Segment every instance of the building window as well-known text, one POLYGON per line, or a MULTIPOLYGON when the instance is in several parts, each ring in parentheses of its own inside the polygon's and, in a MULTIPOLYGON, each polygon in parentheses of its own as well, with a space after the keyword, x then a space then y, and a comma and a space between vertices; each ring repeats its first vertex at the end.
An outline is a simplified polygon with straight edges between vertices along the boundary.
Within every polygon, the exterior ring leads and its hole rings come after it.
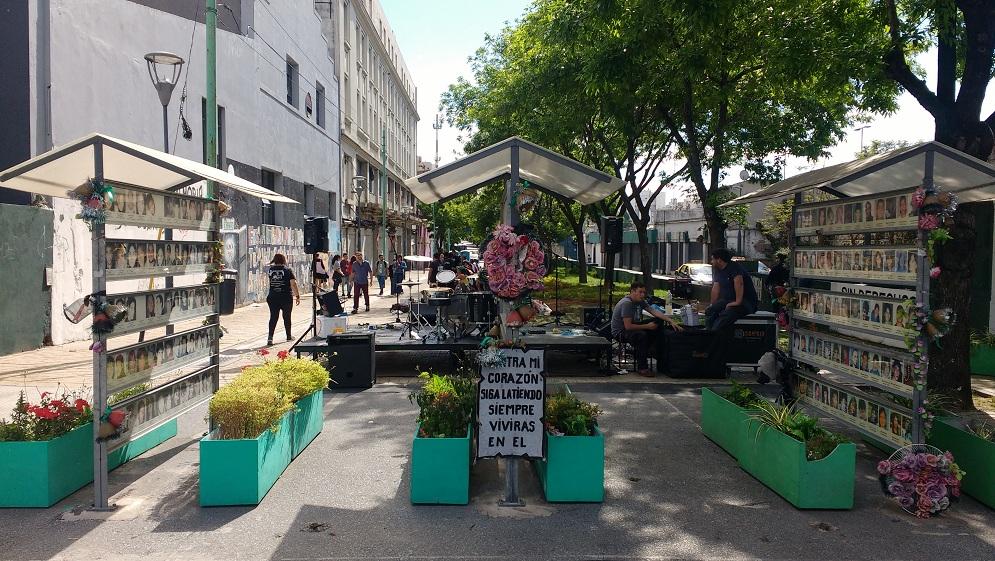
POLYGON ((316 122, 319 127, 324 128, 325 126, 325 88, 320 83, 316 83, 316 97, 315 110, 316 122))
POLYGON ((305 216, 316 216, 315 208, 316 204, 315 193, 315 186, 308 184, 304 184, 303 188, 304 190, 304 210, 305 216))
POLYGON ((296 108, 299 108, 299 65, 293 59, 288 56, 286 60, 286 69, 287 103, 296 108))
MULTIPOLYGON (((275 205, 273 202, 263 199, 261 211, 261 224, 268 225, 276 225, 276 220, 275 205)), ((272 191, 276 191, 276 186, 277 176, 276 172, 264 169, 261 173, 262 179, 262 186, 272 191)))

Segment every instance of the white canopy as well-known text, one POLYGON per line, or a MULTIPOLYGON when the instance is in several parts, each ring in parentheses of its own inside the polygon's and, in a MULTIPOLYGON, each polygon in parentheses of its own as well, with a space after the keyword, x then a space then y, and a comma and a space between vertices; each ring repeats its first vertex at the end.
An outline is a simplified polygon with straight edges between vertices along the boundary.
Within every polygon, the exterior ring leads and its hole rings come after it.
POLYGON ((67 197, 67 192, 97 176, 98 153, 102 162, 102 175, 106 181, 133 185, 158 190, 174 190, 206 180, 210 180, 255 197, 272 201, 297 204, 294 200, 262 187, 228 172, 177 156, 97 133, 92 134, 18 164, 0 173, 0 186, 22 191, 56 197, 67 197))
POLYGON ((995 199, 995 166, 982 161, 934 141, 931 141, 862 159, 856 160, 802 173, 729 201, 720 206, 730 206, 778 198, 813 189, 820 189, 839 196, 852 197, 921 186, 927 173, 927 164, 931 161, 933 182, 940 189, 957 193, 959 202, 971 202, 995 199))
POLYGON ((405 184, 419 200, 425 203, 444 201, 492 182, 498 179, 518 176, 538 188, 585 205, 600 201, 624 186, 622 179, 607 174, 517 137, 512 137, 446 165, 407 180, 405 184))

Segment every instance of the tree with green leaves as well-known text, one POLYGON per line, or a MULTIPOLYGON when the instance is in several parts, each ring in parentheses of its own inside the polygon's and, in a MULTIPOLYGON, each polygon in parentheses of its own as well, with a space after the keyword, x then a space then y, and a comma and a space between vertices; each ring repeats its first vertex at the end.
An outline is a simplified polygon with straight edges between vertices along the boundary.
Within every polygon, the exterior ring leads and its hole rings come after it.
POLYGON ((900 139, 896 140, 874 140, 869 144, 858 151, 855 155, 856 159, 865 159, 869 157, 893 151, 901 148, 905 148, 913 145, 914 143, 907 140, 900 139))
MULTIPOLYGON (((883 30, 881 34, 888 42, 879 54, 884 62, 883 73, 912 95, 934 118, 936 141, 985 161, 990 160, 995 142, 995 113, 983 116, 982 108, 995 65, 995 2, 988 0, 879 0, 876 5, 883 30), (931 90, 923 76, 924 72, 910 61, 930 47, 936 47, 937 70, 935 88, 931 90)), ((973 408, 969 357, 970 341, 971 283, 974 273, 974 255, 977 237, 971 205, 961 205, 955 213, 949 231, 953 239, 945 243, 937 254, 937 263, 941 271, 937 284, 941 288, 933 291, 933 308, 952 308, 958 319, 940 347, 931 346, 928 382, 929 388, 957 395, 964 408, 973 408)))

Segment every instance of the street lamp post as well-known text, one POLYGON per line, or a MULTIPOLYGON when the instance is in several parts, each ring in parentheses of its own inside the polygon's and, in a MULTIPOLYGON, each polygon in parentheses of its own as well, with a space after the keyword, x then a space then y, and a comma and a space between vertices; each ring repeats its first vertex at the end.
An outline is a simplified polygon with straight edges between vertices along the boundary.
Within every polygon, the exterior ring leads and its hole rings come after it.
POLYGON ((145 55, 149 75, 157 92, 162 107, 163 129, 163 140, 164 152, 169 153, 168 120, 168 106, 173 91, 178 81, 182 67, 185 61, 177 55, 167 52, 153 52, 145 55))
MULTIPOLYGON (((184 60, 177 55, 167 52, 152 52, 144 55, 150 78, 157 92, 162 108, 163 132, 163 151, 169 154, 168 115, 168 107, 172 93, 178 81, 184 60)), ((167 228, 161 232, 165 240, 170 242, 173 238, 173 233, 171 228, 167 228)), ((170 288, 174 287, 172 275, 165 278, 165 287, 170 288)), ((166 325, 166 334, 171 336, 174 332, 174 325, 166 325)), ((144 330, 140 335, 140 341, 144 339, 144 330)), ((150 280, 150 289, 152 288, 150 280)))
POLYGON ((352 178, 353 182, 353 190, 356 196, 355 208, 356 212, 355 216, 356 232, 356 246, 353 252, 361 250, 361 219, 360 202, 361 194, 365 188, 368 180, 365 176, 357 175, 352 178))

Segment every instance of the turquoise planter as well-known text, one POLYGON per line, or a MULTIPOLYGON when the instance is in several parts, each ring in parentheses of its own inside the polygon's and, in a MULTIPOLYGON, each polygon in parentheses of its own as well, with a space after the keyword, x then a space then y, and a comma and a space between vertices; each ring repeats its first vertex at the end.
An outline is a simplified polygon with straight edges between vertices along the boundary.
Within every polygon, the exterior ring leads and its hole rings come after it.
POLYGON ((745 449, 749 449, 751 444, 747 439, 747 428, 752 423, 748 412, 708 388, 702 388, 701 411, 701 426, 703 434, 738 460, 743 454, 745 449))
POLYGON ((972 374, 991 377, 995 377, 995 347, 980 345, 976 346, 972 344, 970 354, 970 365, 972 374))
POLYGON ((419 423, 413 438, 411 460, 411 480, 410 499, 413 504, 468 504, 472 432, 472 424, 468 426, 466 436, 461 438, 423 438, 418 436, 421 427, 419 423))
POLYGON ((806 457, 805 444, 761 423, 749 423, 747 431, 747 441, 741 451, 740 466, 746 471, 773 490, 794 506, 801 509, 851 509, 853 505, 856 445, 852 443, 840 444, 828 457, 810 462, 806 457))
POLYGON ((533 461, 548 502, 604 502, 604 436, 599 427, 595 427, 595 436, 558 436, 546 433, 547 450, 546 459, 533 461))
POLYGON ((995 444, 963 430, 955 419, 939 419, 934 422, 928 442, 943 451, 949 451, 953 454, 955 461, 966 473, 962 481, 962 491, 989 507, 995 508, 995 444))
POLYGON ((213 432, 200 440, 200 472, 199 485, 201 506, 257 505, 264 498, 291 461, 292 443, 292 417, 295 412, 291 411, 283 416, 276 432, 266 430, 256 438, 224 440, 216 439, 213 432))
POLYGON ((291 459, 296 458, 323 429, 323 390, 318 390, 296 402, 296 409, 292 414, 292 430, 291 459))
MULTIPOLYGON (((49 507, 93 481, 93 424, 87 423, 58 438, 47 441, 23 442, 0 442, 0 471, 5 481, 0 486, 0 507, 49 507)), ((174 420, 119 448, 108 454, 108 468, 113 469, 176 435, 176 421, 174 420)))

